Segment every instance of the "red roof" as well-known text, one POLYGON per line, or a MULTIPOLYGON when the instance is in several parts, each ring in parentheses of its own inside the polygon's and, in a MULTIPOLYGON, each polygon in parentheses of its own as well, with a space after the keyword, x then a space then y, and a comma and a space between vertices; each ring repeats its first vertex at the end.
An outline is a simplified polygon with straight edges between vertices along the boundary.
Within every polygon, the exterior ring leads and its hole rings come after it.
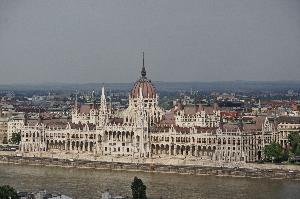
POLYGON ((140 96, 140 87, 142 90, 142 94, 144 98, 155 98, 156 96, 156 90, 154 86, 151 81, 146 78, 140 78, 134 85, 131 91, 130 96, 133 98, 139 98, 140 96))

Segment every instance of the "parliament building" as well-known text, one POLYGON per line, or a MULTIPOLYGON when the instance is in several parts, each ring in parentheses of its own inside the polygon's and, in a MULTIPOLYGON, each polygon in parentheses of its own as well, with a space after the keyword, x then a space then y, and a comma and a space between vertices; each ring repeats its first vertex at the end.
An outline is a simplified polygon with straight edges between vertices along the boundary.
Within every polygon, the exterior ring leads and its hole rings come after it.
POLYGON ((103 87, 99 106, 82 107, 77 104, 77 99, 72 112, 72 122, 68 123, 64 128, 53 127, 46 125, 41 122, 34 125, 25 125, 21 131, 21 136, 20 151, 24 153, 45 153, 58 152, 69 154, 84 154, 92 160, 97 156, 101 161, 101 157, 119 157, 139 159, 183 159, 199 161, 224 162, 253 162, 263 158, 263 150, 264 146, 271 143, 274 138, 274 125, 269 121, 267 117, 258 117, 255 124, 246 124, 230 125, 222 124, 222 120, 220 111, 215 105, 208 110, 198 105, 184 105, 179 102, 171 110, 165 111, 158 105, 159 97, 157 91, 151 80, 147 78, 143 57, 143 63, 140 77, 134 84, 129 94, 129 106, 117 115, 113 113, 107 103, 105 90, 103 87))

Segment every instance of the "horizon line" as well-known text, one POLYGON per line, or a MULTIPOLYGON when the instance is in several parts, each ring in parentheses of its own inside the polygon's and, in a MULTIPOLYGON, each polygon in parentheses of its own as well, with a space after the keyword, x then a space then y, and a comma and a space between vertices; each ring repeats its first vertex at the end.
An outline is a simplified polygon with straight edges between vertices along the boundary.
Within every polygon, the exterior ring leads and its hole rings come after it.
MULTIPOLYGON (((234 82, 263 82, 267 83, 278 82, 287 82, 300 83, 300 80, 225 80, 205 81, 194 81, 196 80, 190 81, 165 81, 155 80, 151 82, 162 83, 220 83, 229 82, 227 83, 234 82)), ((36 85, 57 84, 55 85, 63 84, 67 85, 68 84, 78 85, 93 84, 130 84, 136 82, 134 81, 130 82, 79 82, 81 83, 75 82, 39 82, 35 83, 31 82, 13 83, 0 83, 0 86, 4 86, 29 85, 36 85)))

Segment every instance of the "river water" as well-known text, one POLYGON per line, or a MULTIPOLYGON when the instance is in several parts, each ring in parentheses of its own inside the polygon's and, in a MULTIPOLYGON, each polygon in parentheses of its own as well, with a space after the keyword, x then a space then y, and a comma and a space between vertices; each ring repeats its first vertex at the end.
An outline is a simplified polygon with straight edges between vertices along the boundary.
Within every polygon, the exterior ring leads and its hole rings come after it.
POLYGON ((101 193, 107 189, 115 193, 130 195, 131 191, 130 186, 134 176, 141 178, 147 187, 147 196, 156 199, 162 198, 193 199, 199 198, 204 199, 213 199, 217 198, 226 199, 245 199, 260 198, 264 199, 291 198, 300 198, 300 181, 260 179, 230 177, 200 176, 139 172, 114 171, 106 170, 84 169, 71 168, 49 167, 0 164, 0 185, 8 184, 20 191, 27 191, 46 190, 52 192, 59 192, 70 196, 76 199, 101 199, 101 193))

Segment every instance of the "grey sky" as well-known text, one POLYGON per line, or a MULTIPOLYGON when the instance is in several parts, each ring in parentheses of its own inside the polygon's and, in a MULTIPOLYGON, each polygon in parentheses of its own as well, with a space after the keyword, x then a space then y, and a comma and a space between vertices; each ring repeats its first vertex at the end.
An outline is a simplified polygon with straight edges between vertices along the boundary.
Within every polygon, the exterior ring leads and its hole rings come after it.
POLYGON ((64 82, 132 82, 138 78, 142 61, 141 56, 144 50, 148 77, 156 81, 206 81, 229 80, 300 80, 300 0, 189 0, 185 1, 181 0, 136 1, 114 0, 103 1, 97 0, 51 0, 47 1, 15 0, 0 0, 0 84, 21 83, 64 82))

